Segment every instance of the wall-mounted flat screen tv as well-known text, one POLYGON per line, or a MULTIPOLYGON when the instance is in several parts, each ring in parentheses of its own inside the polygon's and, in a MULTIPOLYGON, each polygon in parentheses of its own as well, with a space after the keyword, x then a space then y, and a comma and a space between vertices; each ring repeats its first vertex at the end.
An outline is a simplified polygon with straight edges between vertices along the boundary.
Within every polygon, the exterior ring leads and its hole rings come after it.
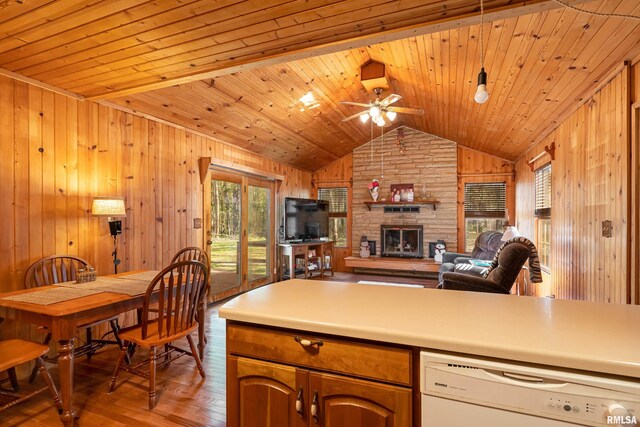
POLYGON ((291 243, 314 240, 321 240, 328 237, 329 223, 329 201, 298 198, 285 198, 284 221, 285 241, 291 243))

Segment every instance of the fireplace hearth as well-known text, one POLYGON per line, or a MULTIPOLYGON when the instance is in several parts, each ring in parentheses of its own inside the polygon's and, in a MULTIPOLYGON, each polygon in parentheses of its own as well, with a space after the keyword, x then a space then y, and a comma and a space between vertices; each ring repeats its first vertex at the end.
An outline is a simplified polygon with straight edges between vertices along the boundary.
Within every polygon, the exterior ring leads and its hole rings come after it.
POLYGON ((423 225, 381 225, 381 256, 389 257, 410 258, 423 258, 423 225))

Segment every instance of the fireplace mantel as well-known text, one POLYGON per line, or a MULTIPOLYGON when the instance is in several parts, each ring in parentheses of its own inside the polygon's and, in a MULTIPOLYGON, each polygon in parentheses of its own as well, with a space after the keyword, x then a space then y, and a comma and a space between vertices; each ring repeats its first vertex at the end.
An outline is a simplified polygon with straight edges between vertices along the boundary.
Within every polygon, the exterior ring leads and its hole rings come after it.
POLYGON ((437 206, 441 203, 438 201, 428 201, 406 202, 399 202, 377 201, 378 202, 370 201, 365 201, 364 203, 367 207, 370 212, 372 206, 380 206, 384 207, 389 206, 410 206, 423 205, 432 206, 432 208, 435 212, 437 206))

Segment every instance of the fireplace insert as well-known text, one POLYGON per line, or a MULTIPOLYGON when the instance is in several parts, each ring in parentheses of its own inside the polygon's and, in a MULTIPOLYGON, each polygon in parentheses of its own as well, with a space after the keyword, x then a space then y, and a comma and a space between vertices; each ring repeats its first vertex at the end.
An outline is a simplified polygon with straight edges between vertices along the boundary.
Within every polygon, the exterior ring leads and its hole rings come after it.
POLYGON ((380 248, 381 256, 391 257, 412 258, 423 258, 423 225, 381 225, 381 244, 380 248))

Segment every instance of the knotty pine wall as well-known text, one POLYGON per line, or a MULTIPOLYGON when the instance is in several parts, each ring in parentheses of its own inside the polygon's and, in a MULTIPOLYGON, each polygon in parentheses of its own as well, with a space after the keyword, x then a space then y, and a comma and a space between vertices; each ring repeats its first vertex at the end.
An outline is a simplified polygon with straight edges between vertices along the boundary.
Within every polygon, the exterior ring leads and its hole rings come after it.
POLYGON ((458 200, 457 204, 458 226, 458 252, 465 252, 464 194, 464 187, 466 183, 479 182, 505 182, 506 186, 506 204, 509 221, 513 223, 515 216, 515 176, 514 163, 504 159, 476 150, 458 146, 458 200))
MULTIPOLYGON (((629 249, 627 223, 630 209, 628 179, 630 173, 628 120, 630 104, 630 69, 626 68, 617 75, 516 163, 516 207, 517 225, 521 233, 527 236, 535 236, 534 203, 534 175, 526 162, 543 151, 544 147, 556 143, 555 158, 552 162, 552 239, 550 275, 546 275, 544 283, 536 286, 537 296, 554 295, 558 298, 577 299, 617 303, 626 303, 628 296, 629 249), (604 219, 613 222, 613 234, 611 238, 601 236, 601 223, 604 219)), ((550 161, 550 156, 546 154, 533 165, 539 167, 550 161)))
POLYGON ((313 198, 317 197, 317 188, 346 187, 348 192, 347 232, 347 246, 342 248, 334 248, 334 265, 336 271, 346 271, 344 264, 344 258, 351 255, 352 240, 351 238, 352 216, 352 202, 353 160, 353 154, 349 153, 326 166, 314 172, 312 176, 313 192, 313 198))
MULTIPOLYGON (((0 76, 0 218, 4 229, 0 234, 0 293, 23 288, 24 274, 30 263, 44 256, 55 254, 75 254, 95 265, 99 274, 113 273, 112 244, 106 219, 90 216, 91 204, 93 196, 124 196, 128 216, 123 219, 123 234, 118 238, 119 256, 123 261, 118 271, 141 269, 159 269, 168 263, 175 252, 186 245, 202 246, 204 229, 193 229, 193 218, 203 218, 202 192, 197 161, 201 157, 217 158, 286 176, 278 196, 307 197, 311 195, 311 173, 282 165, 255 154, 170 126, 90 102, 84 102, 5 77, 0 76)), ((4 338, 12 333, 6 320, 2 326, 4 338)), ((15 335, 29 335, 25 327, 16 327, 15 335)))

